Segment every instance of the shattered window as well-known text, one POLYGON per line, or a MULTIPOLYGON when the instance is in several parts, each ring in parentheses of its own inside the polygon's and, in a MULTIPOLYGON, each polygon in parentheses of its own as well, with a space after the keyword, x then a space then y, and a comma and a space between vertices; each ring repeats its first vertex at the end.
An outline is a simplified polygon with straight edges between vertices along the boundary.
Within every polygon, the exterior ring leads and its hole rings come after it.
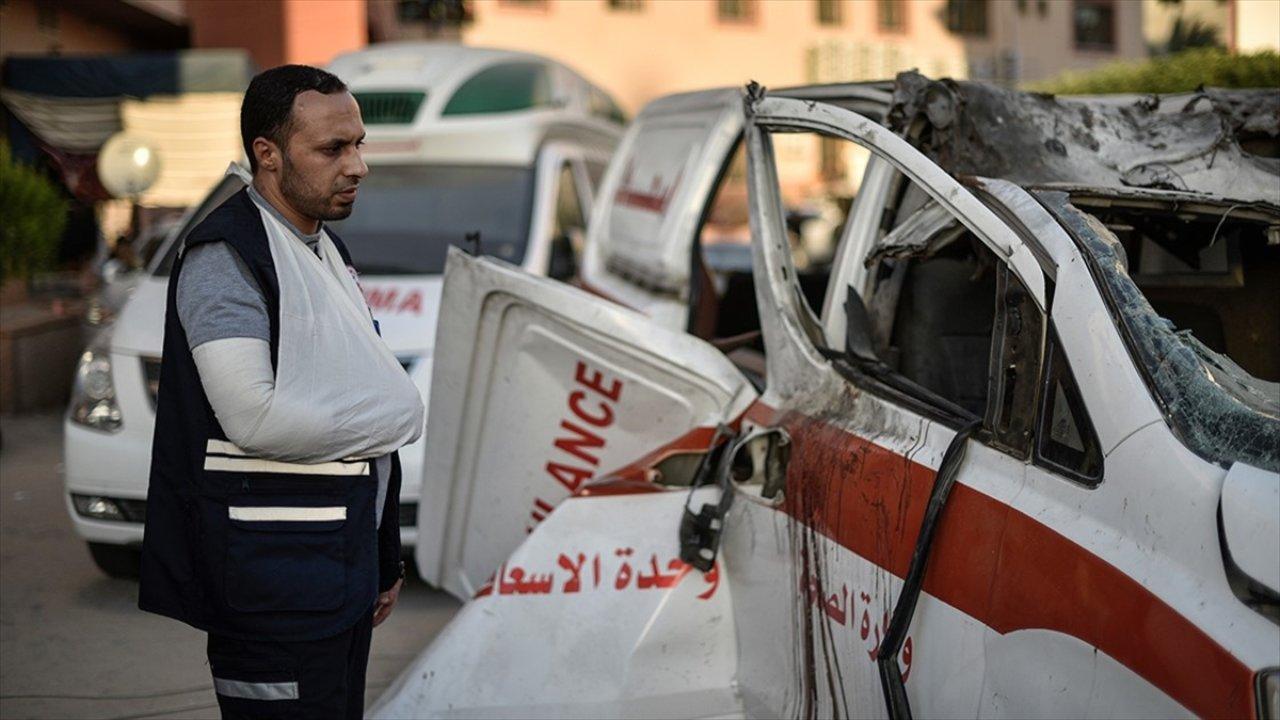
POLYGON ((1187 204, 1133 205, 1106 198, 1079 195, 1071 200, 1074 206, 1088 213, 1118 240, 1126 273, 1155 312, 1181 333, 1194 338, 1214 353, 1225 355, 1254 377, 1273 382, 1280 381, 1280 317, 1274 292, 1280 285, 1280 236, 1273 241, 1267 235, 1280 233, 1280 217, 1270 217, 1245 207, 1199 207, 1187 204))
POLYGON ((1162 202, 1045 191, 1037 194, 1081 243, 1137 363, 1174 432, 1193 452, 1218 463, 1242 462, 1273 471, 1280 470, 1280 338, 1280 307, 1275 300, 1275 288, 1280 286, 1280 211, 1265 205, 1194 202, 1184 198, 1162 202))

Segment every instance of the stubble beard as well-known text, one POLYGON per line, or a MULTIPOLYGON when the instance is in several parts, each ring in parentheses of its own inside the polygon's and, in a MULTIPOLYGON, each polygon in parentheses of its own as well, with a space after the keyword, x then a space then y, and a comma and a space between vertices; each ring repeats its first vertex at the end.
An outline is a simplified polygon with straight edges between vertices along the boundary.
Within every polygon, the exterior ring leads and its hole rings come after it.
POLYGON ((328 192, 316 189, 307 184, 301 174, 295 171, 286 151, 283 156, 280 191, 285 200, 304 216, 321 221, 336 221, 349 217, 353 210, 355 204, 344 204, 334 205, 329 202, 333 195, 328 192))

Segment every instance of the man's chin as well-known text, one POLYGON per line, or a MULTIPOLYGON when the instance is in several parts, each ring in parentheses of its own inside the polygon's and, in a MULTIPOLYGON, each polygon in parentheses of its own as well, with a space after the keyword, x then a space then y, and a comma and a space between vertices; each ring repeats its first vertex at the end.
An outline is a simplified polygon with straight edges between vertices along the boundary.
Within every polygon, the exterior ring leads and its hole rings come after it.
POLYGON ((326 221, 334 221, 346 219, 352 214, 354 207, 354 202, 336 203, 331 205, 322 219, 326 221))

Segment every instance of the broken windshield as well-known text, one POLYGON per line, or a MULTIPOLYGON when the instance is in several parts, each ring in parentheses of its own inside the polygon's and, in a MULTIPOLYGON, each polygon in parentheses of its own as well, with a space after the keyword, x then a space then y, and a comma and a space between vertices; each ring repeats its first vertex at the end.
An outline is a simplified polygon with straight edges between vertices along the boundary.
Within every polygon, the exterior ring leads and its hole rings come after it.
POLYGON ((1189 448, 1204 458, 1227 465, 1237 461, 1280 472, 1280 349, 1280 316, 1273 298, 1280 274, 1280 210, 1268 205, 1202 207, 1197 213, 1173 201, 1163 208, 1147 203, 1137 206, 1108 198, 1070 195, 1059 191, 1041 191, 1036 194, 1081 243, 1131 349, 1171 426, 1189 448))

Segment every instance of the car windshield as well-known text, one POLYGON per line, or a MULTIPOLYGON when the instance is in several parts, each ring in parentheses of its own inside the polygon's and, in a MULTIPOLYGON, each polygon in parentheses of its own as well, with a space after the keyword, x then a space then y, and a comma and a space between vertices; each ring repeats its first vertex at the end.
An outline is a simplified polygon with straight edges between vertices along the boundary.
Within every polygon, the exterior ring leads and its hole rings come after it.
POLYGON ((482 253, 520 264, 525 253, 533 195, 533 169, 524 167, 436 165, 371 166, 368 177, 361 183, 354 211, 348 219, 327 224, 345 241, 358 272, 369 275, 442 273, 449 245, 468 248, 467 235, 478 233, 482 253))
MULTIPOLYGON (((467 246, 466 235, 478 232, 482 252, 516 264, 524 260, 533 195, 533 172, 532 168, 495 166, 406 165, 372 167, 368 177, 361 183, 354 213, 345 220, 326 224, 343 239, 360 274, 442 274, 449 245, 467 246)), ((214 209, 245 185, 237 176, 227 176, 210 194, 166 248, 152 272, 156 277, 167 277, 186 235, 214 209)))
POLYGON ((1280 323, 1273 293, 1280 277, 1280 212, 1273 205, 1208 203, 1185 197, 1168 203, 1127 201, 1120 197, 1068 195, 1064 192, 1039 192, 1039 197, 1079 239, 1107 296, 1129 346, 1170 423, 1186 445, 1201 456, 1225 464, 1240 462, 1280 472, 1280 323))

